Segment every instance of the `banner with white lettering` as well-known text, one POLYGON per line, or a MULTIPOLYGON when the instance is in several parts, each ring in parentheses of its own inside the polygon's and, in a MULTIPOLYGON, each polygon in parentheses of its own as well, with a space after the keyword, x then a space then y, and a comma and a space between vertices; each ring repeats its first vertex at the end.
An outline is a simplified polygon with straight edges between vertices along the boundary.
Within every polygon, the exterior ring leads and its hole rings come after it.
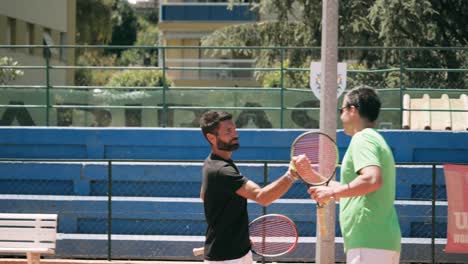
POLYGON ((448 253, 468 253, 468 166, 462 165, 446 164, 444 167, 444 171, 446 184, 448 204, 447 242, 445 251, 448 253))

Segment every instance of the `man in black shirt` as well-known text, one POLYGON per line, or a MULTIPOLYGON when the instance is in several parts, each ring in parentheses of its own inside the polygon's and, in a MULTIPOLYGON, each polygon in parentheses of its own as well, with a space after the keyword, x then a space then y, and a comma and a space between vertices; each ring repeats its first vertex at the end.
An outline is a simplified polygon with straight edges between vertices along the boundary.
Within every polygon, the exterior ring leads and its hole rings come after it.
POLYGON ((232 152, 239 148, 238 136, 235 125, 232 119, 232 115, 224 111, 208 111, 200 118, 200 124, 203 134, 211 146, 211 153, 204 162, 202 187, 200 196, 204 202, 205 217, 208 225, 206 233, 205 250, 205 263, 252 264, 252 257, 248 229, 247 199, 253 200, 265 207, 283 195, 292 185, 298 179, 290 167, 287 173, 274 182, 262 188, 241 174, 231 157, 232 152))

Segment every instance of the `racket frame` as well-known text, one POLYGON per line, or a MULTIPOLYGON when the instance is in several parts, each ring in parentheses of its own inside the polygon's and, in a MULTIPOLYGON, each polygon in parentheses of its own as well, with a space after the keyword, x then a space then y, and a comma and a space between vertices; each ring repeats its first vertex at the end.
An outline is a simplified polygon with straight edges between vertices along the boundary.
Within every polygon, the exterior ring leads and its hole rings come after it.
MULTIPOLYGON (((297 173, 301 180, 308 188, 312 186, 323 186, 323 185, 327 186, 336 173, 337 168, 339 164, 339 154, 337 145, 335 141, 328 135, 322 132, 318 131, 308 131, 299 135, 293 142, 291 146, 291 150, 290 154, 291 160, 295 156, 294 154, 295 144, 304 137, 311 134, 315 134, 322 135, 329 139, 331 143, 333 143, 334 148, 336 155, 335 165, 333 171, 330 175, 325 176, 326 180, 316 183, 310 183, 304 180, 302 176, 298 173, 297 173)), ((325 219, 325 214, 323 210, 323 206, 327 203, 326 202, 321 204, 317 202, 317 210, 318 222, 320 229, 320 233, 323 237, 328 235, 327 229, 325 227, 326 220, 325 219)), ((294 170, 297 172, 297 168, 295 166, 294 161, 292 164, 294 170)), ((322 176, 319 172, 312 168, 317 175, 322 176)))
POLYGON ((267 257, 276 257, 284 255, 293 251, 296 247, 298 243, 298 233, 297 228, 294 222, 288 217, 284 215, 280 214, 267 214, 256 218, 249 223, 249 237, 251 236, 250 231, 250 227, 258 221, 260 221, 265 218, 272 217, 277 217, 282 219, 289 223, 293 230, 295 234, 295 240, 293 244, 289 248, 289 249, 283 252, 276 254, 262 254, 255 251, 253 247, 251 247, 251 251, 256 254, 260 256, 267 257))
MULTIPOLYGON (((337 145, 335 141, 328 135, 322 132, 316 131, 308 131, 303 133, 296 137, 291 146, 290 154, 291 160, 295 155, 294 151, 296 143, 301 139, 306 136, 311 134, 315 134, 322 135, 328 138, 333 144, 336 155, 335 165, 333 171, 330 175, 326 176, 325 175, 326 180, 316 183, 311 183, 304 180, 302 176, 298 173, 297 173, 300 178, 301 178, 302 182, 308 186, 308 187, 315 186, 324 186, 322 185, 328 186, 329 183, 334 176, 335 176, 337 168, 339 164, 339 153, 337 145)), ((294 170, 297 172, 297 168, 295 166, 294 161, 292 164, 294 170)), ((324 176, 320 174, 318 174, 320 173, 313 169, 319 176, 324 176)))
MULTIPOLYGON (((267 214, 256 218, 249 223, 249 227, 255 223, 255 222, 259 221, 264 218, 275 216, 276 217, 281 218, 287 222, 289 222, 295 234, 295 240, 291 247, 287 250, 283 252, 276 254, 261 254, 257 252, 251 246, 251 251, 256 254, 260 256, 267 257, 275 257, 283 255, 289 253, 295 249, 298 243, 298 233, 297 228, 295 224, 289 217, 279 214, 267 214)), ((204 254, 204 247, 200 247, 198 248, 193 248, 193 255, 195 256, 199 256, 204 254)), ((250 236, 250 228, 249 230, 249 238, 250 236)))

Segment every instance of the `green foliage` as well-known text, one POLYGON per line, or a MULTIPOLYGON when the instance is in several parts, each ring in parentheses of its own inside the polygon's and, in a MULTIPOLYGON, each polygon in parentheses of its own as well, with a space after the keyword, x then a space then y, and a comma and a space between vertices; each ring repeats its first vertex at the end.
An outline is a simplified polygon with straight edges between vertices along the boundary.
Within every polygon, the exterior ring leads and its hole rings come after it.
POLYGON ((370 69, 364 64, 355 63, 347 64, 347 85, 348 89, 362 85, 368 85, 377 88, 400 88, 400 72, 398 68, 389 66, 389 68, 393 68, 398 70, 391 71, 379 72, 375 72, 370 69))
MULTIPOLYGON (((120 65, 157 65, 158 59, 158 49, 144 49, 136 48, 134 49, 129 49, 123 52, 122 53, 119 62, 120 65)), ((142 18, 139 18, 138 21, 139 28, 136 41, 134 46, 157 46, 159 42, 159 32, 158 28, 153 25, 148 21, 142 18)))
POLYGON ((92 84, 92 74, 91 70, 85 69, 78 69, 76 70, 75 71, 75 84, 79 86, 87 86, 92 84))
MULTIPOLYGON (((133 45, 136 40, 137 36, 137 19, 132 8, 128 2, 124 0, 115 0, 113 7, 113 12, 112 19, 113 23, 112 32, 111 45, 133 45)), ((111 49, 105 51, 111 51, 119 56, 123 50, 121 49, 111 49)))
MULTIPOLYGON (((101 1, 89 0, 85 0, 77 6, 77 13, 90 13, 100 11, 107 21, 105 24, 111 26, 110 33, 106 41, 113 45, 156 46, 158 43, 159 31, 153 24, 143 18, 139 17, 138 20, 130 6, 125 0, 107 0, 101 1), (102 10, 105 6, 105 12, 102 10)), ((120 49, 77 49, 77 66, 112 66, 157 65, 158 57, 157 58, 158 50, 151 48, 145 49, 131 48, 126 50, 120 49)), ((75 71, 75 84, 84 86, 91 85, 101 86, 107 84, 113 75, 119 71, 104 69, 79 69, 75 71)), ((95 21, 90 18, 80 27, 86 29, 97 29, 91 34, 98 35, 102 33, 95 33, 104 29, 99 27, 102 25, 93 25, 95 21)), ((93 39, 87 44, 103 44, 97 43, 98 39, 93 39)))
MULTIPOLYGON (((414 0, 408 1, 386 0, 377 0, 369 13, 369 18, 379 32, 379 38, 385 46, 442 46, 446 47, 461 46, 468 46, 468 28, 465 23, 468 15, 468 1, 459 0, 447 1, 414 0)), ((412 67, 437 68, 449 68, 454 69, 461 68, 467 63, 468 58, 455 51, 423 51, 413 55, 403 55, 406 60, 406 64, 412 67)), ((463 73, 449 72, 450 73, 441 72, 434 74, 414 74, 410 76, 408 86, 415 86, 415 82, 421 85, 430 87, 435 83, 439 83, 436 88, 441 88, 445 87, 452 88, 466 87, 467 84, 463 73)))
MULTIPOLYGON (((220 29, 207 36, 202 39, 202 46, 264 46, 268 47, 281 46, 293 46, 298 47, 307 46, 307 43, 315 43, 314 40, 310 39, 310 35, 304 34, 305 27, 303 23, 289 22, 291 23, 269 22, 263 22, 259 23, 254 23, 231 26, 220 29), (273 32, 277 32, 277 34, 270 34, 273 32)), ((280 66, 280 50, 272 48, 270 49, 210 49, 205 52, 208 56, 219 57, 223 56, 237 58, 250 56, 255 59, 256 67, 260 68, 280 66)), ((311 49, 305 49, 301 50, 290 50, 284 57, 290 67, 301 67, 308 64, 315 51, 311 49)), ((269 75, 268 79, 275 78, 275 73, 270 74, 260 71, 255 73, 257 80, 262 80, 264 75, 269 75)), ((299 80, 291 80, 290 84, 295 86, 304 83, 299 80)), ((288 72, 287 75, 291 78, 299 73, 288 72)))
POLYGON ((76 21, 77 29, 76 42, 80 44, 99 45, 104 45, 110 42, 112 35, 112 25, 111 21, 113 0, 102 0, 98 1, 94 0, 78 0, 76 3, 76 21))
MULTIPOLYGON (((98 45, 131 45, 136 41, 137 23, 137 19, 129 3, 125 0, 78 0, 77 3, 77 43, 81 44, 98 45)), ((122 49, 114 49, 113 52, 117 54, 121 53, 122 49)))
POLYGON ((165 83, 163 79, 163 75, 162 71, 158 70, 126 70, 114 74, 109 80, 105 86, 124 87, 161 87, 165 84, 167 87, 171 86, 171 82, 166 78, 165 83))
MULTIPOLYGON (((95 85, 99 86, 106 84, 111 77, 115 71, 106 69, 98 70, 100 69, 77 69, 75 72, 75 83, 82 86, 95 85)), ((115 66, 117 61, 117 56, 113 54, 109 55, 104 55, 102 50, 91 49, 93 50, 84 50, 81 55, 77 59, 77 66, 115 66)))
POLYGON ((262 83, 263 88, 264 87, 275 87, 273 88, 281 87, 281 76, 280 72, 274 71, 276 72, 271 72, 264 75, 262 83))
MULTIPOLYGON (((225 46, 297 46, 310 46, 310 44, 319 44, 310 35, 303 33, 306 29, 303 23, 295 22, 289 22, 285 23, 275 21, 271 22, 265 22, 241 24, 220 28, 211 34, 203 38, 201 42, 202 46, 219 46, 221 43, 225 46)), ((251 50, 241 50, 238 51, 246 55, 250 54, 251 50)), ((223 50, 214 50, 221 53, 223 50)), ((229 52, 227 49, 223 52, 229 52)))
MULTIPOLYGON (((448 47, 468 45, 468 28, 465 23, 468 12, 468 0, 443 0, 439 1, 423 0, 342 0, 339 4, 338 46, 379 46, 388 47, 403 46, 407 47, 438 46, 448 47)), ((272 19, 258 23, 237 25, 219 29, 203 39, 202 45, 211 46, 285 46, 320 47, 321 35, 322 0, 272 0, 264 1, 250 0, 252 10, 264 15, 268 14, 272 19)), ((389 68, 400 63, 403 58, 405 67, 436 68, 459 69, 468 64, 466 53, 453 51, 387 52, 369 50, 341 54, 339 59, 365 65, 366 69, 376 69, 389 68)), ((414 83, 435 84, 440 88, 444 87, 461 88, 466 87, 466 74, 455 72, 441 72, 436 74, 424 75, 420 74, 406 75, 401 78, 410 81, 406 86, 414 86, 414 83)), ((268 67, 279 62, 278 51, 249 51, 242 52, 256 59, 256 68, 268 67)), ((314 56, 314 52, 294 50, 283 57, 290 61, 292 67, 307 64, 314 56)), ((379 82, 382 86, 396 85, 395 73, 389 74, 379 82)), ((241 0, 228 0, 231 5, 242 2, 241 0)), ((211 55, 215 56, 222 51, 216 51, 211 55)))
MULTIPOLYGON (((289 65, 290 64, 288 60, 286 60, 283 65, 283 87, 290 88, 309 88, 309 71, 299 71, 301 72, 293 71, 288 71, 289 65)), ((265 74, 261 75, 262 87, 281 87, 281 71, 272 71, 265 74)), ((278 62, 275 66, 275 68, 280 68, 281 66, 278 62)), ((307 65, 303 65, 303 67, 307 68, 307 65)))
POLYGON ((104 90, 98 89, 94 90, 93 98, 96 102, 109 103, 114 103, 119 100, 124 101, 127 103, 132 101, 152 97, 151 93, 144 88, 147 87, 162 87, 164 82, 168 88, 172 83, 167 79, 163 80, 163 74, 161 71, 145 70, 125 70, 114 74, 113 74, 106 84, 105 87, 119 87, 114 89, 108 89, 104 90))
MULTIPOLYGON (((9 68, 1 68, 0 71, 0 84, 4 85, 11 81, 15 80, 18 77, 24 75, 24 73, 22 70, 9 68)), ((1 57, 0 60, 0 66, 18 66, 18 62, 8 57, 1 57)))
POLYGON ((153 24, 157 24, 159 20, 159 15, 158 11, 154 10, 144 15, 144 19, 153 24))
MULTIPOLYGON (((400 74, 399 70, 386 72, 374 72, 367 68, 366 64, 352 63, 347 64, 347 88, 355 87, 364 84, 379 88, 400 88, 400 74)), ((283 76, 283 87, 288 88, 309 89, 310 86, 309 81, 310 75, 309 71, 288 71, 290 61, 286 60, 283 65, 284 69, 283 76)), ((271 71, 261 75, 260 79, 263 87, 281 87, 281 71, 271 71)), ((301 68, 308 68, 310 65, 302 65, 301 68)), ((276 64, 274 68, 280 68, 280 64, 276 64)))
POLYGON ((136 49, 130 49, 123 51, 119 59, 119 64, 122 65, 130 66, 143 65, 143 59, 141 53, 141 51, 142 50, 134 48, 136 49))
POLYGON ((159 41, 159 31, 155 24, 145 19, 140 17, 139 19, 138 17, 138 30, 137 39, 135 43, 137 45, 157 45, 159 41))

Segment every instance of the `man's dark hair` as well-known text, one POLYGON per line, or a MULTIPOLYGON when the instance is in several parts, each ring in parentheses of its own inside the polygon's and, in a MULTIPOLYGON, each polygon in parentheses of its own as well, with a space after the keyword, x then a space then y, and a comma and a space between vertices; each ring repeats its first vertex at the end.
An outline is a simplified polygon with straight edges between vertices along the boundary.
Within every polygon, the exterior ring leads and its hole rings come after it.
POLYGON ((368 86, 360 86, 355 88, 348 92, 346 96, 347 100, 347 104, 346 107, 354 106, 358 109, 360 116, 366 119, 371 122, 373 122, 378 118, 380 111, 381 106, 381 102, 377 93, 374 89, 368 86))
POLYGON ((211 110, 206 112, 201 116, 200 121, 200 126, 202 130, 203 135, 207 140, 207 134, 209 133, 217 135, 217 130, 220 122, 227 120, 231 120, 233 115, 229 113, 224 111, 219 111, 211 110))

